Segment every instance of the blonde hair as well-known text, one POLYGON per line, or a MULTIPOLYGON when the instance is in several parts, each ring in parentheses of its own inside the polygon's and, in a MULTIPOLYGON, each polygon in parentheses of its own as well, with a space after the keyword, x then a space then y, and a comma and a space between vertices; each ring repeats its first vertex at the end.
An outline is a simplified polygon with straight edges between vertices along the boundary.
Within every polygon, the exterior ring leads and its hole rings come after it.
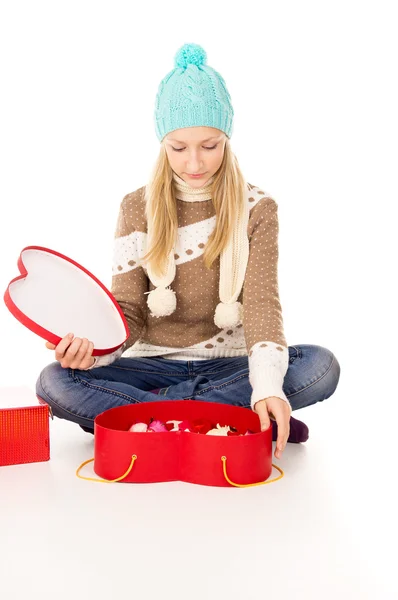
MULTIPOLYGON (((173 171, 169 163, 164 143, 162 142, 158 158, 155 164, 149 181, 145 189, 145 208, 147 223, 151 223, 151 243, 141 261, 150 262, 152 270, 157 277, 161 277, 166 271, 168 257, 173 248, 177 238, 178 223, 177 216, 177 207, 174 190, 173 171)), ((247 184, 240 169, 237 158, 232 151, 228 136, 225 143, 223 160, 218 170, 215 174, 215 179, 212 185, 212 201, 215 209, 216 219, 216 225, 205 246, 203 258, 205 266, 210 269, 217 258, 227 245, 235 227, 236 220, 243 215, 247 184)))

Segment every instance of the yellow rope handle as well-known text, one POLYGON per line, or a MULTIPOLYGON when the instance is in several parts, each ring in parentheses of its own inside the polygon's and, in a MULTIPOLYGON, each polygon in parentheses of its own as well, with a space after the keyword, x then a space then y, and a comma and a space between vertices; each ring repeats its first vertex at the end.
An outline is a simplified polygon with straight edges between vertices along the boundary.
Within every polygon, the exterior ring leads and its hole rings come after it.
POLYGON ((86 477, 79 475, 79 473, 83 466, 95 460, 94 458, 88 460, 82 463, 79 467, 76 472, 76 475, 80 478, 91 481, 107 483, 111 483, 119 481, 126 477, 129 474, 133 467, 134 463, 137 458, 137 455, 133 454, 132 457, 130 465, 128 469, 125 473, 125 474, 120 477, 113 480, 98 479, 94 478, 86 477))
MULTIPOLYGON (((136 459, 137 459, 137 455, 133 454, 130 465, 126 472, 120 477, 113 480, 100 479, 87 477, 83 476, 79 474, 80 470, 87 464, 95 460, 94 458, 88 460, 83 462, 77 469, 76 474, 79 478, 91 481, 98 482, 107 483, 111 483, 119 481, 123 479, 129 474, 133 467, 136 459)), ((284 476, 284 472, 277 465, 271 464, 282 474, 276 478, 262 482, 258 482, 249 484, 238 484, 231 481, 228 476, 226 470, 226 456, 222 456, 221 460, 223 464, 223 472, 226 480, 233 486, 242 488, 246 487, 250 487, 267 484, 276 481, 280 479, 284 476)))
POLYGON ((272 466, 276 468, 282 474, 277 477, 273 479, 264 481, 263 482, 259 482, 247 484, 238 484, 231 481, 228 476, 226 470, 226 460, 227 460, 226 456, 222 456, 221 458, 223 465, 223 471, 225 478, 227 481, 229 483, 233 486, 242 488, 255 486, 267 484, 273 482, 274 482, 280 479, 284 476, 284 472, 276 465, 272 463, 272 466))

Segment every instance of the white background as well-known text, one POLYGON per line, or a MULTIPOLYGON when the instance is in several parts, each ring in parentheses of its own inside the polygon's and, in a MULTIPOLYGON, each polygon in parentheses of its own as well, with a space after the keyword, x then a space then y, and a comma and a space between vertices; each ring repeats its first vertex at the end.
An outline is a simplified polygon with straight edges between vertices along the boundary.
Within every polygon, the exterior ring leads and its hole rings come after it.
MULTIPOLYGON (((199 43, 207 51, 207 62, 226 79, 235 112, 232 146, 247 181, 271 193, 278 203, 280 227, 279 287, 288 345, 317 344, 333 350, 341 365, 341 376, 337 393, 325 402, 300 413, 330 459, 322 476, 341 493, 348 525, 356 528, 357 551, 367 563, 366 576, 386 586, 392 576, 396 524, 396 498, 391 490, 396 471, 396 310, 397 104, 396 79, 397 21, 393 14, 393 2, 251 2, 149 3, 89 1, 1 2, 0 13, 1 94, 0 99, 0 287, 3 295, 9 282, 18 275, 17 260, 24 246, 37 245, 53 248, 82 264, 110 287, 112 246, 119 205, 124 195, 145 184, 159 149, 153 118, 155 98, 160 81, 173 67, 174 54, 185 43, 199 43)), ((265 593, 272 578, 275 597, 285 598, 287 580, 309 532, 316 528, 308 512, 301 539, 289 538, 284 515, 294 516, 300 462, 295 465, 297 479, 275 513, 267 513, 266 498, 281 482, 263 488, 264 518, 274 522, 275 538, 250 537, 258 521, 245 523, 254 496, 242 495, 241 512, 229 513, 228 531, 237 530, 237 538, 211 538, 217 528, 211 521, 201 552, 196 554, 194 531, 187 535, 189 507, 175 509, 176 531, 156 516, 155 531, 151 503, 141 507, 143 520, 154 545, 155 565, 147 548, 143 558, 125 519, 132 564, 141 571, 137 580, 111 562, 110 575, 125 583, 130 596, 155 597, 167 578, 169 597, 254 598, 265 593), (223 563, 234 542, 242 549, 242 537, 247 552, 238 554, 242 572, 223 563), (223 567, 206 571, 202 559, 223 567), (172 590, 171 582, 180 576, 186 582, 172 590), (262 560, 265 544, 274 562, 262 560), (173 557, 173 544, 188 551, 173 557), (183 532, 178 529, 178 516, 184 514, 183 532), (200 594, 200 583, 206 576, 206 593, 200 594), (153 588, 146 588, 142 573, 152 581, 153 588)), ((0 309, 1 387, 34 386, 41 369, 55 358, 43 340, 22 326, 3 305, 0 309)), ((344 596, 344 577, 322 582, 309 554, 306 574, 294 593, 296 598, 336 597, 339 589, 344 596)), ((147 487, 159 510, 162 506, 162 489, 178 502, 179 487, 147 487)), ((84 560, 79 567, 61 554, 66 578, 84 579, 84 560)), ((99 581, 91 580, 92 597, 102 598, 99 581)), ((40 572, 44 586, 50 579, 45 559, 40 572)), ((350 588, 350 597, 367 598, 364 590, 350 588)), ((93 501, 109 487, 93 485, 93 501)), ((52 585, 65 586, 61 572, 50 580, 52 585)), ((393 598, 392 589, 388 588, 377 597, 393 598)), ((86 536, 83 520, 77 536, 86 536)), ((5 555, 9 552, 3 538, 0 543, 5 555)), ((109 511, 119 510, 109 498, 109 511)), ((6 600, 25 597, 8 593, 6 600)), ((187 501, 194 503, 194 490, 187 501)))

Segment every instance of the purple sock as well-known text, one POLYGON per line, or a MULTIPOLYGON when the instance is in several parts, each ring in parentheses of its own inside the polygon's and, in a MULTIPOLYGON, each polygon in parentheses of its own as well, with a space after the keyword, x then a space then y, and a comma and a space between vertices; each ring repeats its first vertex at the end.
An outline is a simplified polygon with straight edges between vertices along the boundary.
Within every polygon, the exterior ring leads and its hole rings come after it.
POLYGON ((153 393, 158 394, 158 393, 160 390, 160 388, 156 388, 156 389, 150 391, 153 393))
MULTIPOLYGON (((290 433, 287 442, 296 443, 304 442, 308 440, 309 436, 309 431, 307 425, 297 419, 290 417, 290 433)), ((272 440, 277 442, 277 425, 276 421, 271 420, 272 426, 272 440)))

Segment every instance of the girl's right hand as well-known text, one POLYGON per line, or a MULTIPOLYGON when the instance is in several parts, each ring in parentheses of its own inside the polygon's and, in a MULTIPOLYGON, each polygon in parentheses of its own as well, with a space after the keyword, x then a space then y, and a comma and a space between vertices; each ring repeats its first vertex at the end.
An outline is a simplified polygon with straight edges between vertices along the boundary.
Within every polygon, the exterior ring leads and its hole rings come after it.
POLYGON ((49 342, 45 344, 48 349, 55 349, 55 357, 60 363, 63 368, 68 368, 86 370, 94 364, 95 360, 92 355, 94 344, 86 338, 77 338, 73 339, 73 333, 70 333, 59 342, 57 346, 49 342))

